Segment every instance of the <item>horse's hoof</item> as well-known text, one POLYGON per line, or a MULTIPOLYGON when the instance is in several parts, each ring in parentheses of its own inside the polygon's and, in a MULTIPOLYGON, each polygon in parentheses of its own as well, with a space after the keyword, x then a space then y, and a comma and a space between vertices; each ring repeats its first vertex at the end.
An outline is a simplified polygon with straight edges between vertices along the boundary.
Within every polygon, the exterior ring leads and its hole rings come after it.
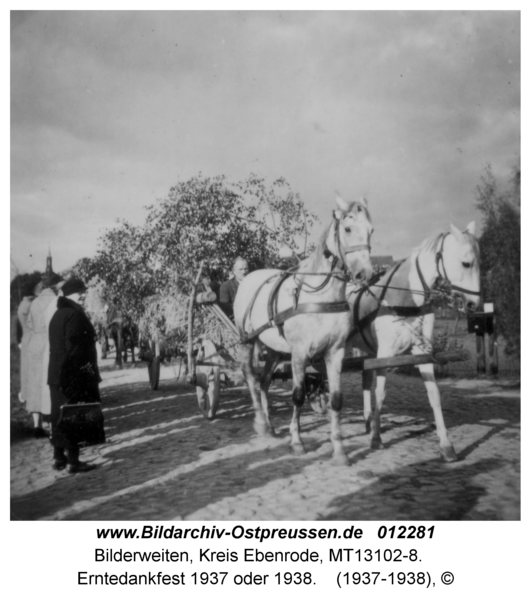
POLYGON ((371 441, 370 446, 372 450, 377 450, 385 448, 382 442, 381 439, 377 438, 373 438, 371 441))
POLYGON ((371 432, 371 426, 370 422, 366 422, 365 425, 366 434, 370 434, 371 432))
POLYGON ((452 445, 451 445, 447 447, 439 447, 440 453, 445 462, 454 462, 458 460, 458 457, 452 445))
POLYGON ((216 416, 215 412, 210 411, 208 414, 207 418, 210 420, 214 420, 216 417, 216 416))
POLYGON ((274 431, 271 427, 264 423, 256 423, 255 421, 254 425, 254 429, 257 434, 263 437, 274 437, 275 435, 274 431))
POLYGON ((336 466, 350 466, 350 460, 349 460, 347 455, 343 453, 344 454, 341 454, 333 455, 332 459, 332 463, 336 466))
POLYGON ((302 456, 306 454, 305 448, 304 447, 302 443, 300 444, 292 444, 290 447, 292 454, 296 456, 302 456))

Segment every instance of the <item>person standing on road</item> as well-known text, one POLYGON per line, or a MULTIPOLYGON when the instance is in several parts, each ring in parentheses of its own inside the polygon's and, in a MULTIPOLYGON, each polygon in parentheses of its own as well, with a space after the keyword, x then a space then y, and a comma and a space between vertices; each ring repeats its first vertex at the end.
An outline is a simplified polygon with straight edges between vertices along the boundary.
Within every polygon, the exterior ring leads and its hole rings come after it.
POLYGON ((57 299, 56 295, 64 281, 62 277, 52 272, 42 281, 43 289, 32 302, 28 314, 27 323, 30 334, 27 349, 28 376, 25 391, 26 410, 32 415, 35 437, 48 437, 42 426, 43 415, 47 417, 50 413, 50 402, 46 402, 47 396, 44 391, 46 380, 45 374, 43 373, 48 336, 48 325, 45 314, 50 305, 56 303, 57 299))
POLYGON ((233 266, 233 277, 221 285, 219 295, 219 304, 223 311, 234 321, 233 306, 237 291, 240 283, 249 272, 249 269, 247 260, 241 257, 237 257, 233 266))
POLYGON ((19 339, 20 357, 20 386, 19 399, 22 403, 26 403, 29 375, 28 348, 29 340, 31 336, 31 331, 28 324, 29 313, 33 300, 39 295, 42 290, 42 283, 41 281, 33 288, 32 293, 24 296, 17 310, 17 316, 21 329, 21 338, 19 339))
POLYGON ((73 474, 92 470, 96 466, 79 461, 80 450, 76 442, 70 439, 63 433, 58 425, 61 406, 65 404, 74 404, 87 401, 100 402, 99 385, 101 381, 97 363, 96 333, 92 324, 82 307, 77 302, 87 289, 82 280, 74 278, 66 282, 62 289, 62 293, 57 302, 57 309, 50 322, 49 332, 50 354, 48 373, 48 383, 51 395, 51 443, 54 448, 53 459, 53 468, 58 471, 68 467, 68 472, 73 474))

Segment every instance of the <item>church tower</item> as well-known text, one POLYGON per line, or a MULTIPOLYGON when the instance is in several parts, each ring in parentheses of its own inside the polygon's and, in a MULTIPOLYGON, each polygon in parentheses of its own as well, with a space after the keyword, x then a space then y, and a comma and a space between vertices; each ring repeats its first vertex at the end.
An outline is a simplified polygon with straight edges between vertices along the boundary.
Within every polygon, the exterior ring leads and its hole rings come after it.
POLYGON ((49 252, 47 257, 46 266, 44 277, 49 277, 53 272, 51 251, 49 247, 49 252))

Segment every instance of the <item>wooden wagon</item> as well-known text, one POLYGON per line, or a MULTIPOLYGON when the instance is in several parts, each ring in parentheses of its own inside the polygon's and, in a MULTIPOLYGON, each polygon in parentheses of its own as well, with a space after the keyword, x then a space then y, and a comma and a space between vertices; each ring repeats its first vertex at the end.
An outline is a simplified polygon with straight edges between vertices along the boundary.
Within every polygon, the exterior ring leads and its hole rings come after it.
MULTIPOLYGON (((187 382, 196 388, 199 407, 204 416, 210 419, 215 417, 219 405, 221 384, 230 384, 230 379, 224 371, 238 368, 237 347, 221 348, 207 338, 194 336, 194 309, 198 306, 203 306, 234 338, 239 339, 239 334, 235 325, 218 304, 216 293, 212 290, 209 279, 201 279, 202 265, 193 284, 188 307, 188 330, 186 336, 182 331, 179 335, 183 341, 186 337, 187 382)), ((346 357, 343 362, 343 371, 369 370, 399 367, 432 363, 444 365, 450 362, 465 361, 470 359, 469 353, 463 349, 459 351, 417 355, 400 355, 387 358, 361 357, 346 357)), ((320 392, 326 392, 326 367, 323 361, 315 361, 308 366, 306 388, 313 408, 321 412, 326 408, 321 404, 312 402, 320 392)), ((144 353, 144 360, 148 361, 149 384, 152 390, 158 389, 160 379, 161 357, 159 340, 153 340, 149 350, 144 353)), ((289 380, 292 376, 289 355, 280 363, 273 374, 273 379, 289 380)), ((257 359, 255 365, 258 371, 261 365, 257 359)))

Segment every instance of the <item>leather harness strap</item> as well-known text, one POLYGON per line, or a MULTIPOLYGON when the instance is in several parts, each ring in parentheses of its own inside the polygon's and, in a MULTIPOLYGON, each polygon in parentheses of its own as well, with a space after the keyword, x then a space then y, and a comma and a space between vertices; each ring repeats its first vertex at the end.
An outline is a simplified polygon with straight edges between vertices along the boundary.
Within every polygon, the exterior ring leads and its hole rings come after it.
MULTIPOLYGON (((359 332, 364 342, 372 353, 376 354, 377 350, 367 336, 367 327, 379 316, 393 315, 402 318, 415 317, 433 313, 433 308, 429 302, 425 303, 421 306, 383 306, 382 304, 393 277, 399 268, 405 261, 405 259, 396 263, 392 269, 388 279, 383 287, 379 298, 375 297, 378 304, 377 308, 366 315, 359 320, 359 310, 362 294, 369 289, 362 289, 357 295, 354 303, 353 310, 354 322, 357 324, 349 336, 350 337, 359 332)), ((429 291, 429 289, 419 269, 419 275, 424 288, 429 291)))
MULTIPOLYGON (((358 319, 359 315, 359 308, 364 291, 369 291, 369 286, 360 290, 356 297, 353 308, 354 323, 357 323, 353 331, 350 333, 349 338, 359 332, 363 340, 369 349, 376 354, 376 350, 373 345, 368 339, 366 335, 366 327, 375 320, 377 316, 394 315, 401 318, 423 316, 427 314, 432 314, 434 310, 430 300, 430 295, 432 290, 428 285, 423 275, 419 262, 418 253, 415 260, 417 272, 427 301, 421 306, 382 306, 383 300, 392 278, 403 261, 398 262, 393 269, 379 298, 376 298, 378 307, 361 319, 358 319)), ((443 254, 444 242, 449 233, 441 233, 435 244, 436 246, 440 239, 440 247, 436 254, 436 267, 439 278, 449 282, 446 270, 444 264, 443 254), (439 264, 442 266, 442 274, 440 269, 439 264)), ((480 296, 481 292, 472 291, 455 285, 450 282, 451 289, 455 291, 462 292, 467 294, 480 296)))
MULTIPOLYGON (((287 271, 285 272, 277 273, 265 281, 259 286, 245 312, 242 323, 243 329, 260 291, 269 282, 276 277, 278 278, 269 294, 267 306, 268 312, 268 323, 248 333, 244 331, 241 335, 242 343, 252 343, 256 337, 269 328, 279 327, 279 334, 283 336, 283 325, 287 319, 303 314, 350 312, 350 307, 347 301, 329 302, 319 302, 298 304, 299 294, 304 284, 302 280, 296 280, 297 271, 287 271), (278 297, 281 286, 291 276, 295 277, 297 286, 294 291, 293 300, 294 305, 290 308, 277 313, 278 297)), ((338 242, 342 270, 346 271, 344 256, 349 253, 366 249, 370 251, 369 244, 349 246, 342 250, 338 242)), ((315 292, 325 288, 332 276, 339 257, 335 256, 329 273, 323 283, 310 291, 315 292)), ((339 241, 339 220, 335 218, 335 236, 339 241)), ((326 252, 333 255, 330 249, 326 248, 326 252)))
MULTIPOLYGON (((269 295, 268 302, 268 322, 260 327, 248 333, 243 331, 242 338, 242 343, 250 343, 265 330, 274 327, 281 329, 286 320, 300 314, 319 313, 327 313, 350 312, 350 307, 347 301, 331 302, 319 302, 298 304, 297 299, 297 295, 294 296, 294 306, 276 313, 276 304, 281 285, 288 278, 295 274, 291 272, 284 272, 275 274, 260 285, 246 311, 242 323, 245 324, 260 291, 273 277, 278 277, 278 281, 274 285, 269 295)), ((283 335, 282 329, 280 332, 283 335)))
POLYGON ((480 296, 482 292, 469 290, 465 288, 460 287, 451 283, 449 279, 444 265, 443 254, 443 248, 445 239, 450 233, 441 234, 441 245, 439 250, 436 254, 436 266, 438 275, 444 280, 450 282, 451 289, 455 291, 460 292, 467 294, 480 296), (439 268, 439 263, 441 264, 443 273, 442 274, 439 268))

